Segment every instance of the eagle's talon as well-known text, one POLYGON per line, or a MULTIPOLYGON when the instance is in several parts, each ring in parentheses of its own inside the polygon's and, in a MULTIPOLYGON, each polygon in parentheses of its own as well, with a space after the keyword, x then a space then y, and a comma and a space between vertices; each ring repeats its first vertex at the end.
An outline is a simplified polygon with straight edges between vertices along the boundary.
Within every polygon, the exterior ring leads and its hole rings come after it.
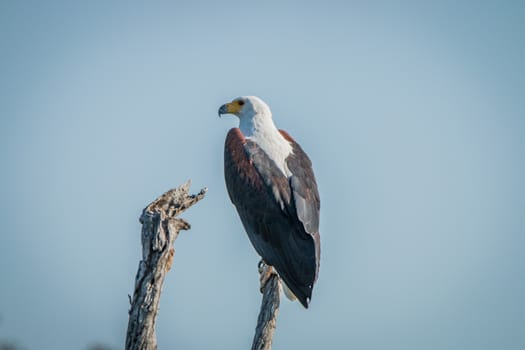
POLYGON ((272 266, 267 265, 262 259, 258 264, 258 269, 260 276, 260 292, 263 293, 265 285, 269 280, 272 275, 276 273, 272 267, 272 266))

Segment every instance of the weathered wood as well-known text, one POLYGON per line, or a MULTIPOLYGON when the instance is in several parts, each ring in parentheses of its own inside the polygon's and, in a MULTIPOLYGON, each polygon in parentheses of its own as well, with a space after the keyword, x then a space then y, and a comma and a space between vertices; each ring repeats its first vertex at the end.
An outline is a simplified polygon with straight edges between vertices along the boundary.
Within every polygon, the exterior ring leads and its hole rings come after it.
POLYGON ((163 194, 144 209, 140 219, 142 226, 142 259, 139 264, 135 282, 135 288, 131 302, 125 350, 152 350, 157 349, 157 343, 155 331, 156 318, 164 279, 173 262, 174 252, 173 243, 177 238, 180 230, 190 230, 190 224, 177 216, 204 197, 207 189, 203 189, 196 195, 189 195, 188 192, 191 182, 188 182, 163 194))
POLYGON ((261 284, 261 291, 263 295, 262 301, 257 323, 255 334, 252 345, 252 350, 271 350, 273 335, 276 327, 276 323, 279 310, 280 300, 280 283, 279 278, 273 269, 262 261, 259 264, 259 269, 261 284))

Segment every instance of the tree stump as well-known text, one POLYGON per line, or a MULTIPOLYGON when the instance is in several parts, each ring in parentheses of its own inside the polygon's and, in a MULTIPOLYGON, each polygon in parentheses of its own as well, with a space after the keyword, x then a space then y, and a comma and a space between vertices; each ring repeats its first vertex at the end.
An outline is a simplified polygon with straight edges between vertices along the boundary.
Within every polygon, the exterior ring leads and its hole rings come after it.
POLYGON ((207 188, 202 189, 197 195, 189 195, 188 192, 191 182, 189 181, 184 184, 163 194, 144 209, 140 219, 142 226, 142 258, 137 271, 133 296, 130 300, 131 305, 125 346, 125 350, 157 350, 157 343, 155 329, 156 320, 162 288, 166 274, 172 266, 175 251, 173 245, 179 234, 180 230, 190 230, 190 224, 177 216, 202 199, 205 195, 207 188))

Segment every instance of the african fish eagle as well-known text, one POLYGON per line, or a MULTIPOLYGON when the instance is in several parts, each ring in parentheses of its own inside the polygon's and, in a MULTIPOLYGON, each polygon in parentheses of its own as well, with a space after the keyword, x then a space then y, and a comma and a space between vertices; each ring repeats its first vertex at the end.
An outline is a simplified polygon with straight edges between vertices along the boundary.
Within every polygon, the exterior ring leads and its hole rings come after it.
POLYGON ((224 161, 225 181, 230 198, 237 210, 243 225, 253 246, 264 262, 274 268, 284 283, 284 289, 289 298, 296 297, 306 309, 311 299, 313 286, 318 276, 320 257, 320 244, 319 225, 320 199, 310 159, 299 145, 286 131, 276 129, 269 106, 259 98, 254 96, 243 96, 221 106, 218 114, 233 114, 239 118, 239 128, 233 128, 228 132, 225 143, 224 161))

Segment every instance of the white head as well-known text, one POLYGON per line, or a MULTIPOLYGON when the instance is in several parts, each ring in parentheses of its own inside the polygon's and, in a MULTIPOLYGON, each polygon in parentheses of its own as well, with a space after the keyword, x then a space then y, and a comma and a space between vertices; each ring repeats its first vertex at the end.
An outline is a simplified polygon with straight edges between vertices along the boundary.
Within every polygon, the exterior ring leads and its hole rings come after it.
POLYGON ((263 115, 271 118, 271 111, 269 107, 263 100, 258 97, 254 96, 242 96, 234 99, 232 102, 222 105, 219 110, 219 116, 223 114, 233 114, 237 116, 241 120, 245 118, 252 118, 256 115, 263 115))
POLYGON ((292 147, 289 141, 284 138, 273 122, 270 108, 264 101, 257 97, 253 96, 243 96, 235 99, 231 102, 223 105, 219 108, 219 117, 223 114, 235 114, 239 119, 239 128, 245 138, 250 139, 257 143, 276 164, 286 176, 290 176, 290 172, 288 169, 286 162, 287 157, 292 153, 292 147))
POLYGON ((232 102, 222 105, 219 110, 219 117, 222 114, 233 114, 239 118, 239 128, 245 137, 253 137, 258 138, 259 135, 279 134, 276 137, 280 136, 278 131, 273 122, 270 108, 263 100, 255 96, 243 96, 235 99, 232 102))

